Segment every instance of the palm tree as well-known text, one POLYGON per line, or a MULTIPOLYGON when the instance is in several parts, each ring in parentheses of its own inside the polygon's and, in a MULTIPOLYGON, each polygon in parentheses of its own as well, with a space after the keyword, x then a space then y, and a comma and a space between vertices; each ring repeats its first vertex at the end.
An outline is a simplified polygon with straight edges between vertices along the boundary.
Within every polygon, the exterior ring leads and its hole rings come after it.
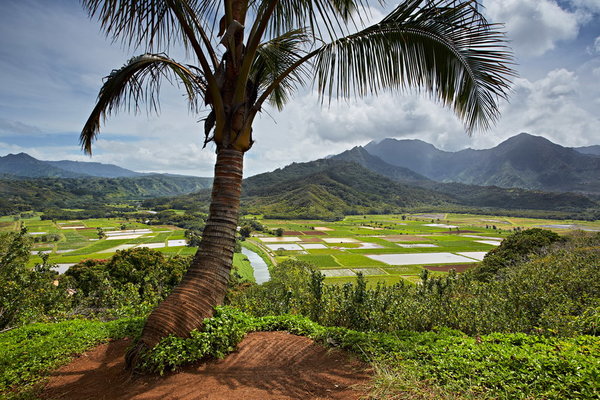
POLYGON ((476 0, 405 0, 377 24, 362 28, 369 6, 361 0, 81 0, 91 17, 98 19, 107 36, 136 48, 144 48, 147 53, 130 59, 122 68, 112 71, 105 80, 94 108, 81 133, 81 143, 85 152, 91 154, 92 144, 99 132, 101 120, 120 108, 137 109, 142 102, 156 112, 161 81, 177 82, 185 91, 191 109, 208 111, 204 123, 205 143, 214 142, 217 154, 209 215, 198 250, 181 284, 149 316, 137 347, 130 354, 134 358, 141 351, 157 344, 160 339, 170 334, 185 336, 192 330, 202 326, 203 319, 212 315, 213 307, 223 301, 231 268, 240 203, 243 155, 252 147, 252 123, 266 102, 280 109, 297 88, 312 81, 323 98, 371 95, 386 90, 422 89, 453 110, 464 121, 467 132, 488 128, 498 117, 498 100, 506 97, 513 72, 511 54, 497 25, 488 23, 481 13, 476 0), (175 43, 183 45, 197 66, 180 63, 157 51, 175 43))

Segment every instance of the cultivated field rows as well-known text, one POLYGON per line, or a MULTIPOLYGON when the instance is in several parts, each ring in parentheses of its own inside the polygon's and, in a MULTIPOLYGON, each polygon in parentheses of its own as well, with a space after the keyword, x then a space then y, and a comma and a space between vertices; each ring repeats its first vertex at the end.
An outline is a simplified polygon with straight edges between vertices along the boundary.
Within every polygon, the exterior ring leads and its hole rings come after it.
MULTIPOLYGON (((461 272, 476 265, 482 260, 486 253, 500 244, 504 237, 516 230, 538 227, 564 232, 573 229, 600 230, 600 222, 562 221, 491 216, 434 213, 430 214, 350 216, 341 221, 331 222, 312 220, 269 220, 247 215, 244 219, 258 219, 267 229, 263 232, 255 232, 249 240, 276 262, 291 258, 316 265, 327 278, 327 282, 342 283, 354 280, 357 273, 363 274, 371 284, 376 282, 395 283, 402 280, 416 283, 425 268, 432 274, 445 274, 451 269, 461 272), (284 230, 281 236, 274 235, 277 229, 284 230)), ((31 236, 39 240, 34 246, 31 263, 40 262, 39 252, 48 254, 50 262, 58 264, 61 272, 75 263, 88 258, 106 259, 117 251, 137 247, 147 247, 171 255, 187 255, 195 253, 195 248, 186 246, 184 230, 175 226, 149 225, 140 222, 105 218, 63 221, 42 220, 38 217, 18 221, 5 217, 0 218, 0 231, 17 230, 23 224, 31 236)))

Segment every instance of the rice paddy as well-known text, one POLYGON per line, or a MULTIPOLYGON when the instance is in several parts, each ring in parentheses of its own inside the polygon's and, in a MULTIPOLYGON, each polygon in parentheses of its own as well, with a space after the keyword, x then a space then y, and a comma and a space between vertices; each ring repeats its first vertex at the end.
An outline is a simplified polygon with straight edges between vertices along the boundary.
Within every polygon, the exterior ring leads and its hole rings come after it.
MULTIPOLYGON (((543 226, 563 234, 574 228, 600 232, 600 222, 562 221, 462 214, 415 214, 411 215, 382 215, 348 216, 343 221, 329 222, 314 220, 272 220, 249 216, 244 218, 257 218, 267 228, 266 232, 284 231, 282 236, 257 231, 247 240, 276 263, 291 258, 313 264, 326 276, 326 283, 343 283, 353 281, 360 272, 371 285, 378 282, 389 284, 401 281, 418 282, 425 268, 435 275, 445 274, 451 269, 462 272, 478 264, 489 251, 498 246, 504 238, 515 230, 543 226)), ((40 220, 39 216, 19 221, 4 218, 0 223, 0 231, 17 231, 22 223, 37 241, 32 250, 31 264, 40 263, 39 252, 47 254, 51 263, 57 264, 60 271, 84 259, 107 259, 117 251, 139 247, 151 248, 169 255, 189 255, 195 253, 195 248, 187 247, 183 229, 171 226, 151 225, 120 219, 103 218, 71 221, 54 221, 40 220), (43 239, 52 237, 52 241, 43 239)), ((234 262, 241 263, 243 258, 238 257, 234 262)))
POLYGON ((477 265, 489 251, 500 245, 503 239, 515 230, 544 226, 560 233, 564 233, 575 228, 593 231, 600 230, 600 222, 562 221, 460 214, 414 214, 410 215, 382 215, 348 216, 343 221, 332 222, 304 220, 259 220, 270 230, 282 229, 285 236, 277 237, 266 234, 257 234, 249 239, 258 245, 277 261, 281 261, 292 258, 313 264, 324 274, 328 283, 344 283, 353 281, 358 273, 362 274, 370 284, 381 282, 389 284, 401 281, 418 282, 425 268, 434 275, 447 274, 451 269, 462 272, 477 265))

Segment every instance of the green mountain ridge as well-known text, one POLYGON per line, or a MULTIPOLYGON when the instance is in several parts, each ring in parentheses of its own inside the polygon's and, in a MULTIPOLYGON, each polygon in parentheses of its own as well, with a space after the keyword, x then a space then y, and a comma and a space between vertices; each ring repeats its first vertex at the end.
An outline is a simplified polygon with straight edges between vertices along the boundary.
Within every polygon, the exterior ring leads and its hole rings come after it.
POLYGON ((144 174, 130 170, 114 165, 95 162, 86 162, 66 160, 59 161, 43 161, 50 165, 64 170, 97 177, 115 178, 124 177, 132 177, 143 176, 144 174))
POLYGON ((73 178, 0 179, 0 214, 9 214, 20 211, 39 210, 50 208, 78 208, 87 209, 91 207, 100 207, 111 203, 167 196, 174 196, 194 192, 210 186, 212 182, 212 178, 184 177, 168 177, 160 175, 151 175, 131 178, 99 178, 95 177, 73 178))
POLYGON ((542 137, 521 133, 490 149, 480 150, 467 149, 456 152, 448 152, 437 149, 432 145, 419 140, 407 140, 385 139, 379 143, 371 142, 363 148, 371 154, 392 165, 407 168, 438 182, 455 182, 483 186, 494 186, 560 192, 600 193, 600 157, 558 145, 542 137))
MULTIPOLYGON (((340 160, 333 157, 304 163, 294 163, 271 172, 257 175, 243 180, 242 207, 244 212, 280 218, 333 219, 352 214, 375 214, 403 212, 410 209, 433 210, 468 210, 473 211, 494 209, 551 211, 557 214, 577 215, 587 218, 592 214, 598 217, 599 199, 577 193, 551 193, 513 188, 487 187, 454 183, 441 183, 428 180, 406 182, 399 179, 393 180, 354 162, 340 160)), ((143 202, 146 207, 192 209, 206 211, 210 198, 210 189, 170 199, 153 199, 143 202)), ((382 168, 391 172, 391 176, 397 176, 392 168, 382 168)), ((386 167, 381 160, 376 163, 379 167, 386 167)))
POLYGON ((3 157, 0 156, 0 173, 5 178, 35 178, 39 177, 56 178, 78 178, 86 176, 86 174, 65 170, 34 158, 25 153, 9 154, 3 157))

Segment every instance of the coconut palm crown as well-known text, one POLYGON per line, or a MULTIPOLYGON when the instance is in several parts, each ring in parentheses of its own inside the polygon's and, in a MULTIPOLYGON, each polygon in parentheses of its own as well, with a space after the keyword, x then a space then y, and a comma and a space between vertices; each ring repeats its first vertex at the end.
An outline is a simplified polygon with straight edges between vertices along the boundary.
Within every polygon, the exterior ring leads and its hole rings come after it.
POLYGON ((106 35, 135 49, 143 48, 145 53, 132 59, 106 77, 95 106, 80 136, 83 151, 90 154, 104 118, 122 108, 137 111, 142 104, 157 112, 161 83, 165 80, 184 88, 191 111, 208 113, 204 121, 205 144, 215 142, 217 157, 209 217, 197 252, 183 281, 149 317, 137 346, 129 354, 133 364, 140 352, 157 344, 160 339, 170 334, 185 336, 193 329, 201 328, 203 319, 212 315, 213 307, 223 301, 231 267, 239 214, 243 156, 253 144, 252 123, 266 103, 281 109, 298 88, 312 84, 323 98, 373 95, 385 90, 402 91, 412 90, 423 91, 452 109, 464 123, 467 132, 488 128, 499 118, 498 101, 507 97, 511 78, 515 76, 512 66, 512 57, 499 26, 486 21, 476 0, 404 0, 379 22, 363 29, 365 19, 370 16, 368 3, 358 0, 81 0, 91 17, 98 19, 106 35), (174 45, 183 46, 195 65, 179 63, 162 52, 174 45))

